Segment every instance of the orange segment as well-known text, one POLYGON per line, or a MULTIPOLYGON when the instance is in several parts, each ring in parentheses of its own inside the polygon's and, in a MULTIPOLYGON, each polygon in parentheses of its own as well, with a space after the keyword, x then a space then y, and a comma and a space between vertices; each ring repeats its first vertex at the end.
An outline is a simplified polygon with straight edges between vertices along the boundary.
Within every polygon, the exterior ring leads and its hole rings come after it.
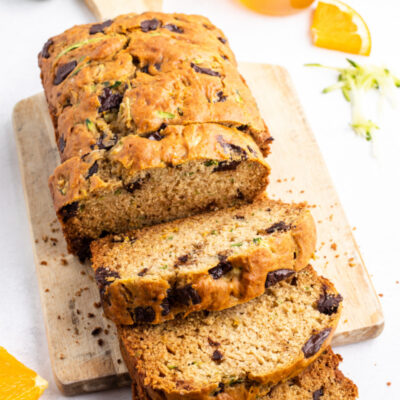
POLYGON ((315 11, 311 28, 313 43, 317 46, 350 53, 364 55, 369 55, 371 50, 371 36, 367 25, 360 15, 352 8, 338 0, 325 0, 319 2, 315 11))
POLYGON ((0 400, 37 400, 41 395, 48 385, 47 381, 42 378, 33 371, 25 366, 7 352, 4 348, 0 346, 0 400))

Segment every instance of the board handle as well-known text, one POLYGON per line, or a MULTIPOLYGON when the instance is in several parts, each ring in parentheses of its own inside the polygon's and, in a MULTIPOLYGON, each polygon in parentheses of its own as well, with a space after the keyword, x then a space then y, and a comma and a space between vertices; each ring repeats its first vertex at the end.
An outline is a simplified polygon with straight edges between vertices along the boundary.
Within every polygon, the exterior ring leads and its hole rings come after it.
POLYGON ((162 0, 85 0, 86 4, 91 11, 99 21, 102 21, 113 18, 121 14, 132 13, 141 13, 147 11, 162 11, 162 0))

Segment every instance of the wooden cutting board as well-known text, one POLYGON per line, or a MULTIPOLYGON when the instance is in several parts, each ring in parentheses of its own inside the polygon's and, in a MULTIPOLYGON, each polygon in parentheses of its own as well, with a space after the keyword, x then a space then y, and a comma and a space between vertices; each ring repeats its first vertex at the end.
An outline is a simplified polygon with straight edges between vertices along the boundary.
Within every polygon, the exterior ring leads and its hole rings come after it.
MULTIPOLYGON (((22 178, 32 233, 36 268, 52 366, 57 384, 61 391, 68 395, 101 390, 128 384, 129 378, 120 354, 115 328, 111 322, 104 318, 100 307, 98 291, 89 265, 79 263, 78 259, 67 253, 66 246, 56 218, 46 180, 60 162, 50 119, 44 97, 42 93, 21 101, 15 106, 13 118, 22 178)), ((352 234, 351 230, 312 132, 309 127, 287 71, 283 67, 257 64, 240 63, 240 69, 255 96, 261 112, 275 139, 268 160, 272 168, 271 181, 268 192, 271 197, 289 201, 306 201, 313 206, 312 212, 317 222, 318 240, 316 258, 312 263, 318 271, 333 281, 344 298, 343 315, 332 344, 338 345, 357 342, 375 337, 381 333, 384 323, 381 306, 352 234)), ((115 9, 101 13, 103 0, 90 0, 95 4, 99 20, 116 13, 115 9)), ((119 0, 112 4, 124 3, 124 8, 129 0, 119 0)))

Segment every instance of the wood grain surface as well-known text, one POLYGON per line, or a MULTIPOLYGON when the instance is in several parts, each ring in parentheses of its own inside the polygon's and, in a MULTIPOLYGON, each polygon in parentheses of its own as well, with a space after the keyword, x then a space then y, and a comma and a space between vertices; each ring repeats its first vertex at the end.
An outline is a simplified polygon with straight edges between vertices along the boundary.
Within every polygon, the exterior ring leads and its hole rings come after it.
MULTIPOLYGON (((122 361, 113 324, 105 318, 99 305, 98 291, 89 265, 82 265, 77 258, 67 253, 65 243, 56 218, 46 181, 59 161, 53 130, 43 93, 18 102, 14 110, 13 120, 19 154, 20 165, 32 232, 37 273, 51 360, 57 383, 61 391, 69 395, 100 390, 127 384, 129 380, 126 369, 122 361)), ((315 139, 309 127, 287 72, 283 67, 255 64, 240 64, 240 69, 255 96, 263 116, 275 139, 271 155, 268 159, 272 169, 271 183, 267 191, 272 198, 280 198, 285 201, 307 201, 317 222, 318 240, 316 258, 312 263, 319 272, 333 281, 344 298, 343 316, 334 338, 334 345, 353 343, 377 336, 382 331, 384 322, 380 304, 364 264, 315 139)))

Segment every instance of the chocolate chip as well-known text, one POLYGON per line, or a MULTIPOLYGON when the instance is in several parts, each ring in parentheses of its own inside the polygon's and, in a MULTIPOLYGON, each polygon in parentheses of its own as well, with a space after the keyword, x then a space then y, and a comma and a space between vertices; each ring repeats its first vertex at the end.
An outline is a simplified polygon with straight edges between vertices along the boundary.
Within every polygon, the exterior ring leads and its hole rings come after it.
POLYGON ((223 355, 219 350, 215 350, 212 355, 211 358, 213 361, 220 362, 222 360, 223 356, 223 355))
POLYGON ((63 135, 61 136, 60 137, 58 142, 58 146, 61 153, 63 153, 64 150, 66 145, 66 142, 63 135))
POLYGON ((156 30, 160 25, 160 21, 157 19, 156 18, 149 20, 145 20, 140 23, 140 25, 142 32, 148 32, 154 30, 156 30))
POLYGON ((60 214, 64 223, 69 219, 73 217, 77 214, 78 208, 79 203, 76 201, 63 206, 59 211, 59 215, 60 214))
POLYGON ((221 145, 225 153, 235 153, 235 154, 240 156, 241 160, 246 160, 247 158, 247 152, 242 148, 241 147, 231 143, 226 142, 222 135, 218 135, 217 138, 218 143, 221 145))
POLYGON ((90 35, 98 33, 104 33, 104 29, 112 24, 114 22, 111 20, 107 20, 102 23, 98 24, 95 24, 90 27, 89 33, 90 35))
POLYGON ((220 346, 220 343, 212 340, 209 336, 208 338, 208 343, 212 346, 216 347, 220 346))
POLYGON ((170 312, 170 303, 168 299, 169 298, 164 298, 161 303, 161 309, 162 307, 161 315, 164 316, 168 315, 170 312))
POLYGON ((107 87, 103 88, 103 93, 99 96, 99 100, 101 105, 98 110, 100 113, 104 111, 107 111, 113 109, 118 109, 122 101, 123 97, 120 93, 112 93, 111 89, 107 87))
POLYGON ((232 161, 225 161, 219 162, 217 166, 213 168, 213 171, 211 172, 216 172, 227 171, 236 170, 236 169, 241 162, 242 161, 234 160, 232 161))
POLYGON ((141 66, 140 71, 144 73, 149 74, 149 65, 146 65, 142 67, 141 66))
POLYGON ((258 156, 257 152, 250 146, 248 144, 247 147, 250 153, 251 153, 256 156, 258 156))
POLYGON ((77 65, 77 61, 70 61, 72 62, 65 63, 60 65, 57 70, 56 73, 53 83, 54 85, 58 85, 65 80, 70 73, 74 70, 77 65))
POLYGON ((322 345, 328 337, 332 329, 333 328, 326 328, 320 332, 311 336, 311 337, 305 344, 302 348, 303 353, 306 358, 309 358, 316 354, 320 349, 322 345))
POLYGON ((177 260, 174 265, 174 266, 178 266, 186 263, 189 259, 189 254, 186 254, 182 256, 179 256, 177 260))
POLYGON ((295 286, 297 286, 297 278, 295 275, 290 282, 290 285, 295 286))
POLYGON ((201 302, 201 298, 196 290, 192 287, 193 286, 189 284, 185 286, 180 288, 175 287, 167 290, 167 300, 171 306, 178 306, 182 305, 189 306, 191 300, 193 305, 199 304, 201 302))
POLYGON ((157 131, 154 132, 150 132, 152 133, 148 134, 148 136, 145 136, 147 139, 157 141, 161 141, 165 136, 160 133, 157 131))
POLYGON ((227 98, 227 96, 223 94, 223 91, 219 91, 218 93, 217 91, 217 98, 216 102, 225 102, 227 98))
POLYGON ((244 132, 248 130, 248 125, 241 125, 235 128, 238 130, 244 132))
POLYGON ((41 56, 46 59, 50 57, 49 49, 52 44, 54 43, 52 39, 49 39, 44 45, 41 52, 41 56))
POLYGON ((130 183, 125 184, 124 186, 127 191, 131 193, 132 193, 137 190, 139 190, 142 186, 147 180, 150 176, 149 174, 145 176, 145 177, 137 179, 137 180, 130 183))
POLYGON ((138 322, 153 322, 156 316, 155 312, 151 306, 146 306, 148 307, 136 307, 134 310, 135 321, 138 322))
POLYGON ((161 63, 155 63, 154 66, 159 72, 161 69, 161 63))
POLYGON ((91 334, 94 336, 95 336, 99 335, 102 331, 102 328, 100 327, 96 327, 96 328, 92 330, 91 334))
POLYGON ((99 236, 99 238, 103 238, 109 235, 110 233, 110 232, 106 230, 102 230, 99 236))
POLYGON ((135 66, 139 66, 140 64, 140 58, 138 56, 134 55, 132 55, 132 62, 135 66))
POLYGON ((98 161, 96 160, 91 166, 88 170, 88 174, 86 175, 86 179, 90 178, 92 175, 98 172, 98 161))
POLYGON ((234 218, 238 220, 243 220, 246 218, 244 216, 240 215, 235 215, 234 218))
POLYGON ((317 305, 317 309, 322 313, 327 315, 331 315, 337 312, 340 304, 343 300, 343 298, 340 294, 336 295, 327 293, 326 289, 327 289, 325 285, 323 288, 323 292, 320 296, 317 305))
POLYGON ((212 276, 214 280, 220 279, 224 274, 226 274, 234 268, 230 262, 226 261, 226 257, 225 259, 221 260, 216 266, 208 270, 208 273, 212 276))
POLYGON ((313 400, 320 400, 321 396, 325 395, 324 394, 324 387, 322 386, 321 388, 313 392, 313 400))
POLYGON ((293 270, 287 269, 277 269, 279 270, 272 271, 267 274, 267 276, 265 284, 265 288, 268 288, 276 284, 281 281, 286 279, 293 275, 295 273, 293 270))
POLYGON ((286 224, 283 220, 272 225, 264 231, 268 234, 271 234, 275 232, 285 232, 291 229, 293 227, 289 224, 286 224))
POLYGON ((218 40, 222 42, 224 44, 228 41, 226 39, 222 37, 218 37, 218 40))
POLYGON ((221 393, 224 392, 225 386, 226 385, 222 382, 221 381, 218 385, 218 389, 213 393, 213 396, 216 396, 221 393))
POLYGON ((245 198, 245 197, 241 190, 239 189, 237 189, 237 193, 236 198, 240 200, 244 200, 245 198))
POLYGON ((180 27, 179 27, 174 24, 167 24, 162 27, 172 32, 179 33, 181 34, 185 31, 180 27))
POLYGON ((95 144, 90 147, 93 149, 96 147, 101 150, 104 149, 104 150, 108 150, 112 148, 118 141, 118 137, 119 136, 115 135, 111 138, 107 138, 107 136, 105 133, 101 132, 101 133, 95 144))
POLYGON ((120 278, 120 276, 117 271, 113 271, 111 270, 107 267, 100 267, 96 269, 95 274, 95 279, 100 290, 100 293, 103 297, 105 290, 105 288, 111 284, 114 280, 120 278))
POLYGON ((146 273, 148 270, 148 268, 143 268, 137 275, 141 277, 143 277, 146 273))
POLYGON ((196 72, 209 75, 211 76, 215 76, 220 77, 220 73, 216 71, 214 71, 208 68, 199 67, 199 66, 193 63, 191 63, 191 66, 194 70, 196 72))

